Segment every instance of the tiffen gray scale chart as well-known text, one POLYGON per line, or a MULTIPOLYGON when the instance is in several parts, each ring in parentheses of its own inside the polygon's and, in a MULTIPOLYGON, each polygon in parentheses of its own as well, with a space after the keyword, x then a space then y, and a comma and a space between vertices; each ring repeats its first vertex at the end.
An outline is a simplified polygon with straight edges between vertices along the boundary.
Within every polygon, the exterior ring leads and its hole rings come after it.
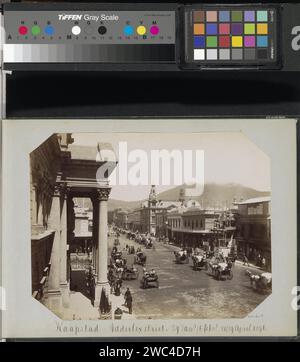
POLYGON ((93 11, 87 12, 65 11, 35 11, 29 12, 9 11, 5 18, 6 40, 4 62, 16 62, 79 62, 132 61, 151 61, 160 60, 167 61, 174 59, 175 29, 175 11, 93 11))

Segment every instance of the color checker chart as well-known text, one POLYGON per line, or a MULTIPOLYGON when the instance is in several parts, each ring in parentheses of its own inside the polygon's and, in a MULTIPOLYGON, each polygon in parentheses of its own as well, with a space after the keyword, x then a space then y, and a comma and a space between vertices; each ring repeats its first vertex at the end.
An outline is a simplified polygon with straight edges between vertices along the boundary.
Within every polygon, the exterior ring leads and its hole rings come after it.
POLYGON ((228 66, 237 64, 242 65, 252 65, 268 64, 276 62, 276 8, 258 8, 222 7, 218 8, 212 7, 193 9, 186 12, 186 46, 186 62, 191 63, 208 64, 212 64, 228 66))

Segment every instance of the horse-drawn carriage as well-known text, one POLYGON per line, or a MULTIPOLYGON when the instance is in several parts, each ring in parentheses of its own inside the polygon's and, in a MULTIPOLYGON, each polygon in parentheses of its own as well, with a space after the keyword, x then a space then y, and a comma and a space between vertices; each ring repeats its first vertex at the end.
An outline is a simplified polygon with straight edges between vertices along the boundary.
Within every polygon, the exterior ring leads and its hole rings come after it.
POLYGON ((127 238, 130 240, 134 240, 136 236, 136 234, 130 231, 128 232, 127 233, 127 238))
POLYGON ((175 262, 178 264, 188 264, 189 262, 188 254, 187 254, 186 250, 183 250, 179 251, 174 251, 175 258, 175 262))
POLYGON ((215 257, 217 258, 213 258, 209 263, 209 266, 211 270, 212 275, 218 280, 226 279, 231 280, 233 277, 232 267, 232 263, 229 259, 227 262, 223 258, 215 257))
POLYGON ((114 248, 111 253, 111 264, 114 264, 117 259, 119 260, 122 259, 122 252, 117 250, 118 249, 114 248))
POLYGON ((140 234, 136 234, 134 237, 134 239, 137 243, 141 244, 142 242, 142 236, 140 234))
POLYGON ((150 272, 145 272, 141 280, 141 287, 144 289, 152 287, 159 288, 158 274, 157 276, 156 273, 150 272))
POLYGON ((147 256, 146 258, 146 256, 143 252, 139 251, 141 252, 137 252, 134 258, 134 264, 138 264, 144 266, 146 263, 147 256))
POLYGON ((153 248, 153 240, 150 238, 146 240, 145 245, 147 249, 149 249, 153 248))
POLYGON ((137 269, 133 265, 131 268, 125 267, 123 270, 122 275, 122 279, 125 280, 133 280, 138 279, 139 273, 137 269))
POLYGON ((208 268, 208 262, 206 257, 205 254, 197 253, 192 255, 193 267, 194 270, 200 270, 204 269, 207 270, 208 268))
POLYGON ((122 258, 122 252, 115 249, 114 249, 111 254, 110 265, 111 267, 118 276, 121 277, 122 274, 127 262, 126 258, 122 258))
POLYGON ((272 274, 270 273, 254 274, 252 273, 248 270, 246 270, 246 275, 248 275, 250 279, 251 286, 252 286, 254 290, 261 292, 263 292, 270 293, 272 290, 272 274))

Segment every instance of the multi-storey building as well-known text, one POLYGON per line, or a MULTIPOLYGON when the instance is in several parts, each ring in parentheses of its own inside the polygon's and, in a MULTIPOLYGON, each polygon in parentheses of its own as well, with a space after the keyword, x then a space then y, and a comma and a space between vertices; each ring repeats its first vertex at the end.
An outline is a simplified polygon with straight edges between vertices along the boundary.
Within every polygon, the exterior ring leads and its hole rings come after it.
POLYGON ((153 186, 152 184, 148 200, 144 201, 141 205, 141 207, 134 210, 128 212, 127 217, 128 228, 134 231, 138 231, 143 233, 147 233, 158 236, 166 236, 167 232, 167 211, 171 209, 180 205, 180 201, 166 201, 158 200, 154 184, 153 186))
POLYGON ((238 207, 237 220, 237 233, 236 238, 238 250, 239 253, 244 254, 251 260, 258 262, 264 257, 266 262, 266 267, 270 268, 271 264, 271 217, 270 213, 271 197, 259 197, 251 199, 236 203, 238 207))
POLYGON ((203 209, 197 201, 189 200, 183 204, 178 208, 174 209, 169 212, 167 217, 168 221, 168 237, 178 245, 194 247, 212 246, 215 244, 216 234, 216 222, 219 218, 222 210, 214 209, 203 209))
POLYGON ((112 219, 112 223, 116 226, 122 228, 126 230, 128 229, 128 211, 121 208, 120 208, 113 210, 112 219))

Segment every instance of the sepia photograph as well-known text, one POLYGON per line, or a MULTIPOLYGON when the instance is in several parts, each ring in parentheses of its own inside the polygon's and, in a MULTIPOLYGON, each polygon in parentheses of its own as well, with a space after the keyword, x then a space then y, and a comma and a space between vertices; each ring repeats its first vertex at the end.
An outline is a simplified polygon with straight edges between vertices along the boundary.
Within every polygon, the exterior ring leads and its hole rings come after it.
POLYGON ((205 132, 201 133, 53 133, 30 153, 31 296, 62 320, 112 320, 220 319, 245 318, 272 294, 271 175, 271 164, 269 156, 241 132, 205 132))

